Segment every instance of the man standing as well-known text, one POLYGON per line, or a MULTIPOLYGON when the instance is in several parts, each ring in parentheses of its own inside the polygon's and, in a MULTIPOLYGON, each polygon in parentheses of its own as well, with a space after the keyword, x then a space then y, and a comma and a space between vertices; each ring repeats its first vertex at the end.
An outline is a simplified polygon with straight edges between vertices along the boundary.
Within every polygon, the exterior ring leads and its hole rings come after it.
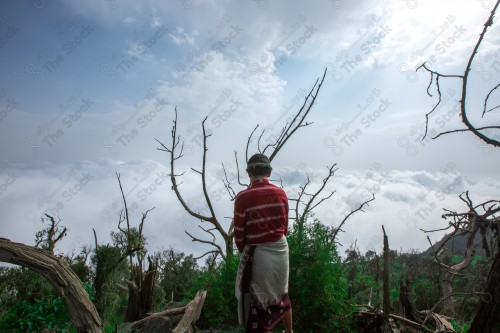
POLYGON ((288 293, 289 259, 286 236, 288 232, 288 199, 284 190, 268 182, 272 169, 269 158, 262 154, 255 154, 248 161, 246 170, 250 179, 250 186, 238 194, 235 199, 234 218, 234 237, 237 248, 241 255, 236 284, 236 296, 238 300, 238 314, 240 324, 245 326, 247 333, 268 333, 282 319, 286 333, 292 333, 292 315, 291 304, 288 293))

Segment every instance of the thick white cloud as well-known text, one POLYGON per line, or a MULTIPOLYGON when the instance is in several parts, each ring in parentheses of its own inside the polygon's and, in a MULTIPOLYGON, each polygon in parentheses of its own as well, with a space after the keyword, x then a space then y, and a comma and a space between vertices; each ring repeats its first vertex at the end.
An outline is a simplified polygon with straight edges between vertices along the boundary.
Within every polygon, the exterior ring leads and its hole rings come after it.
MULTIPOLYGON (((209 248, 204 245, 191 242, 184 229, 201 237, 206 236, 198 227, 198 221, 187 214, 179 203, 172 190, 167 168, 158 162, 150 160, 126 162, 114 160, 104 160, 99 163, 86 161, 70 164, 41 163, 35 167, 18 164, 4 165, 0 180, 2 187, 0 206, 2 213, 1 236, 17 241, 33 244, 35 232, 41 228, 40 218, 45 211, 61 218, 61 224, 69 229, 68 235, 59 245, 58 251, 66 252, 94 242, 92 229, 96 230, 99 243, 110 242, 109 233, 117 228, 118 217, 123 207, 115 172, 119 172, 131 215, 132 225, 138 225, 143 212, 154 207, 145 222, 144 231, 148 238, 151 251, 167 248, 171 245, 184 252, 199 255, 209 248)), ((404 251, 412 249, 425 250, 428 246, 426 235, 418 229, 437 229, 445 226, 446 222, 440 218, 443 208, 459 211, 467 210, 457 196, 467 189, 476 204, 489 199, 497 199, 500 192, 500 182, 496 179, 480 178, 472 179, 459 172, 453 164, 449 164, 447 169, 437 173, 418 171, 380 170, 377 165, 364 172, 337 170, 323 194, 336 190, 334 196, 315 209, 314 216, 327 225, 336 227, 345 216, 374 193, 376 200, 348 220, 337 240, 342 244, 341 252, 356 241, 362 252, 370 249, 381 250, 381 225, 385 226, 390 238, 391 248, 404 251)), ((280 179, 290 198, 296 198, 300 186, 307 177, 312 181, 307 190, 310 194, 320 186, 327 170, 301 169, 290 167, 281 169, 277 167, 273 179, 280 179)), ((209 169, 208 190, 219 220, 227 229, 232 213, 232 204, 221 179, 223 175, 219 165, 211 165, 209 169)), ((185 199, 194 210, 208 215, 208 210, 201 192, 199 175, 189 170, 189 166, 180 165, 178 171, 189 171, 182 178, 180 189, 185 199)), ((228 167, 228 178, 235 182, 235 165, 228 167)), ((438 240, 444 233, 430 234, 433 241, 438 240)), ((292 224, 295 213, 291 210, 290 216, 292 224)), ((234 186, 235 191, 241 190, 241 186, 234 186)))

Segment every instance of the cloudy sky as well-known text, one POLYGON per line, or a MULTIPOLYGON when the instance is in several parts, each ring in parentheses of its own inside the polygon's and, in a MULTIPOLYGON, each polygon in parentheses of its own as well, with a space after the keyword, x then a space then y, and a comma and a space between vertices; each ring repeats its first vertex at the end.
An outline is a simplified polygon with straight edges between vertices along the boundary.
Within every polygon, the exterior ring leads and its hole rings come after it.
MULTIPOLYGON (((169 155, 159 150, 155 138, 169 145, 175 107, 178 112, 178 133, 185 144, 185 156, 178 161, 178 172, 186 171, 180 191, 196 210, 207 209, 200 197, 199 176, 189 168, 201 166, 201 121, 207 116, 209 187, 220 221, 229 226, 232 205, 221 181, 221 162, 227 167, 231 181, 235 172, 234 151, 239 151, 239 162, 243 164, 246 139, 257 123, 266 130, 261 140, 267 143, 299 108, 317 78, 327 69, 325 81, 308 120, 314 124, 299 130, 273 162, 276 176, 292 198, 301 182, 309 175, 313 188, 320 185, 328 166, 336 163, 338 168, 327 190, 337 193, 316 210, 316 217, 334 227, 357 204, 375 193, 376 201, 348 222, 338 240, 345 248, 356 241, 361 250, 381 250, 381 225, 386 226, 392 247, 399 250, 424 249, 429 245, 421 228, 443 228, 442 208, 465 210, 457 195, 468 189, 474 202, 500 197, 499 152, 467 133, 453 134, 434 140, 424 138, 425 115, 436 104, 437 92, 431 87, 432 98, 427 95, 428 73, 414 70, 423 63, 445 74, 461 74, 495 1, 396 0, 332 1, 219 1, 197 0, 147 1, 106 0, 79 2, 28 0, 24 1, 0 1, 0 152, 0 236, 31 244, 43 213, 55 214, 70 231, 58 250, 65 252, 93 242, 93 227, 100 242, 109 242, 109 234, 116 226, 122 202, 115 173, 119 172, 134 221, 138 223, 141 213, 153 207, 144 228, 153 249, 173 247, 188 253, 202 254, 208 247, 192 243, 183 230, 187 228, 198 235, 197 221, 187 216, 173 194, 168 176, 169 155)), ((481 119, 484 97, 500 80, 500 28, 496 20, 481 46, 472 69, 467 104, 473 124, 499 124, 498 108, 481 119)), ((442 104, 429 119, 429 135, 462 127, 457 108, 461 87, 458 79, 441 79, 442 104)), ((498 90, 488 100, 492 107, 500 102, 498 90)))

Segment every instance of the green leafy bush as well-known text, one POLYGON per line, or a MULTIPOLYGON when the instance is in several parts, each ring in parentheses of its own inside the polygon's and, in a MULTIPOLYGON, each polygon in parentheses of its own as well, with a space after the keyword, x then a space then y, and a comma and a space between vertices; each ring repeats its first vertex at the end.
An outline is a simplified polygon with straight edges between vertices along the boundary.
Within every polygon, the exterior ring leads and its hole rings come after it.
POLYGON ((200 320, 200 328, 211 328, 215 329, 223 327, 234 327, 238 326, 237 309, 237 300, 235 297, 235 284, 237 271, 239 263, 239 256, 230 254, 225 261, 221 261, 215 268, 205 270, 198 275, 193 281, 190 291, 188 293, 188 297, 185 301, 191 300, 199 290, 208 290, 200 320))
MULTIPOLYGON (((22 300, 12 307, 10 311, 2 317, 0 324, 0 328, 2 332, 38 332, 46 328, 51 330, 51 332, 76 332, 76 329, 72 327, 72 324, 68 317, 62 297, 55 297, 52 293, 38 297, 35 301, 31 302, 27 300, 22 300)), ((83 282, 84 287, 93 302, 92 288, 88 283, 83 282)))
POLYGON ((310 223, 304 220, 295 223, 288 236, 288 240, 290 251, 290 266, 289 291, 293 310, 294 326, 301 332, 351 332, 351 315, 353 310, 347 296, 348 281, 344 277, 341 263, 337 253, 336 244, 331 238, 332 230, 316 220, 310 223))
POLYGON ((457 333, 467 333, 470 327, 470 323, 465 323, 459 320, 451 320, 451 323, 453 327, 457 333))
POLYGON ((16 305, 15 310, 18 317, 16 321, 18 327, 21 331, 26 332, 39 331, 45 328, 51 329, 56 332, 70 332, 71 327, 71 323, 68 318, 62 299, 58 296, 57 298, 52 295, 46 295, 48 296, 43 296, 34 303, 31 303, 27 301, 22 301, 16 305))

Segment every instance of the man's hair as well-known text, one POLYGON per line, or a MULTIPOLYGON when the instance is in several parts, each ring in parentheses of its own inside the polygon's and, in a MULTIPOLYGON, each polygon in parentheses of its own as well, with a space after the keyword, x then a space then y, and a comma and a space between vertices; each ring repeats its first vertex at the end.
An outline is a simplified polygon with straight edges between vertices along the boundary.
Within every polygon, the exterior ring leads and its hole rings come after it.
POLYGON ((269 176, 271 173, 272 169, 271 164, 269 159, 266 155, 257 153, 252 156, 251 156, 247 163, 247 167, 246 171, 252 175, 253 176, 269 176))

